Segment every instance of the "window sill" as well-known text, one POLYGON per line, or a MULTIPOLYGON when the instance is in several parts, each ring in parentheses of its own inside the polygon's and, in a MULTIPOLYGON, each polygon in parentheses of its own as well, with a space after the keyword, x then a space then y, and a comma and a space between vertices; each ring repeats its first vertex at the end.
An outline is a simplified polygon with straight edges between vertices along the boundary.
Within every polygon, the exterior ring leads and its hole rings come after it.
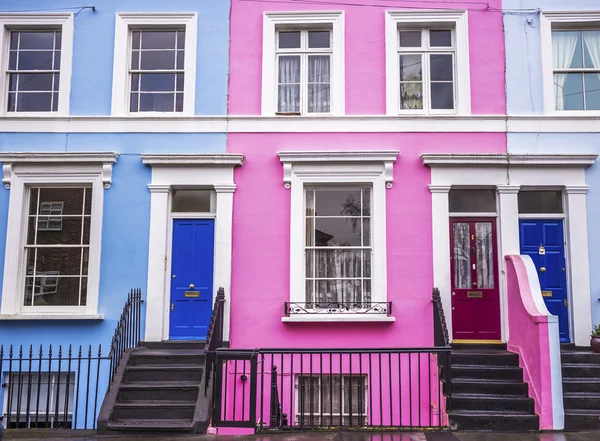
POLYGON ((285 323, 319 322, 389 322, 387 323, 395 322, 396 318, 393 316, 370 314, 313 314, 303 314, 287 317, 282 317, 281 321, 285 323))
POLYGON ((23 314, 0 314, 0 321, 9 320, 104 320, 104 314, 71 314, 65 313, 61 314, 55 313, 25 313, 23 314))

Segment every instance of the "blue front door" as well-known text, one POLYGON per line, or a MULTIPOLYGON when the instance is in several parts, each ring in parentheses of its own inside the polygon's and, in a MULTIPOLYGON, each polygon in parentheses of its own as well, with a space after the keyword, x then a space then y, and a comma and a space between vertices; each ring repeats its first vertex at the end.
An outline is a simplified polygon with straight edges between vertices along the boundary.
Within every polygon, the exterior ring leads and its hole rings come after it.
POLYGON ((567 300, 566 275, 566 269, 564 247, 563 220, 520 220, 520 238, 521 254, 528 255, 532 258, 538 273, 542 294, 549 312, 554 315, 558 316, 560 341, 565 343, 569 342, 569 326, 567 300))
POLYGON ((206 338, 212 310, 213 285, 214 243, 214 219, 175 219, 173 225, 170 318, 170 340, 202 340, 206 338))

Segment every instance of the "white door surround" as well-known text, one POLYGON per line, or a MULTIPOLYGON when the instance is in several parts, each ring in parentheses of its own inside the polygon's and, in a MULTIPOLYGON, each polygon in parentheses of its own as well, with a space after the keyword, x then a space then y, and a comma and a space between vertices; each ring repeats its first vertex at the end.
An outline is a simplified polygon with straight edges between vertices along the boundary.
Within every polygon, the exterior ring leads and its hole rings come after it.
POLYGON ((518 192, 521 187, 541 189, 562 189, 565 197, 565 232, 569 305, 570 338, 578 346, 589 346, 589 337, 592 327, 590 307, 590 283, 589 272, 585 169, 596 161, 597 155, 559 155, 528 154, 523 155, 488 154, 425 154, 421 157, 424 165, 431 167, 432 218, 433 250, 433 272, 434 286, 439 288, 450 334, 452 336, 449 214, 448 192, 453 187, 495 187, 498 194, 498 252, 502 333, 502 341, 508 341, 508 332, 506 296, 506 270, 503 256, 509 254, 520 254, 519 231, 518 192))
POLYGON ((171 254, 172 217, 171 212, 171 188, 203 188, 212 189, 216 192, 215 227, 214 283, 213 300, 219 286, 225 289, 224 339, 228 341, 230 315, 229 306, 231 279, 233 197, 236 186, 234 182, 234 168, 243 164, 245 156, 238 154, 144 154, 140 156, 144 164, 152 167, 152 181, 148 186, 151 194, 148 275, 145 337, 145 341, 161 341, 169 339, 169 316, 170 278, 166 276, 170 274, 171 254))

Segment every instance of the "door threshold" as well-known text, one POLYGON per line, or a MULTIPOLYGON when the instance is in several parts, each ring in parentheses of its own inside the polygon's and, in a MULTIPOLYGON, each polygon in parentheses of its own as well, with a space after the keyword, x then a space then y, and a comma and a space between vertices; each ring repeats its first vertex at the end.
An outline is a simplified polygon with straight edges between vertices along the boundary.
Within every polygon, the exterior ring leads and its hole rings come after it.
POLYGON ((500 345, 504 343, 500 340, 472 340, 466 339, 464 340, 460 339, 456 340, 452 340, 453 345, 454 344, 496 344, 500 345))

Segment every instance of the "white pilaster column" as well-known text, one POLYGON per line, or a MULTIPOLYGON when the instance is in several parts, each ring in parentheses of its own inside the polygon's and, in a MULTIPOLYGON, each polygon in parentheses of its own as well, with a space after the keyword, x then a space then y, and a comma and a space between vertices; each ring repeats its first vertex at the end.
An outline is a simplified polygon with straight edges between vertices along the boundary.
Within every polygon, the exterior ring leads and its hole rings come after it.
POLYGON ((167 244, 170 185, 148 185, 151 195, 150 222, 148 274, 148 282, 146 300, 146 314, 145 341, 159 341, 168 339, 168 324, 166 320, 168 306, 166 301, 165 282, 167 254, 166 256, 167 244))
POLYGON ((520 255, 518 200, 519 185, 497 185, 499 209, 499 217, 497 226, 498 230, 498 251, 499 273, 500 295, 500 305, 502 340, 506 342, 509 336, 509 332, 507 296, 506 267, 504 256, 510 254, 520 255))
POLYGON ((230 288, 231 290, 232 235, 233 194, 236 188, 236 184, 228 184, 224 185, 214 185, 217 197, 216 208, 215 243, 215 255, 214 278, 215 294, 218 287, 223 287, 225 291, 224 330, 223 338, 228 342, 230 333, 230 288))
POLYGON ((588 186, 569 186, 565 188, 567 207, 567 226, 566 230, 568 247, 567 269, 570 281, 570 312, 569 316, 572 324, 572 341, 578 346, 590 346, 590 333, 592 328, 591 307, 591 297, 589 265, 587 221, 586 197, 588 186))
POLYGON ((449 214, 449 201, 448 194, 451 186, 430 185, 429 188, 432 195, 432 233, 433 255, 433 285, 439 289, 450 339, 452 339, 452 317, 451 294, 450 253, 449 214))

